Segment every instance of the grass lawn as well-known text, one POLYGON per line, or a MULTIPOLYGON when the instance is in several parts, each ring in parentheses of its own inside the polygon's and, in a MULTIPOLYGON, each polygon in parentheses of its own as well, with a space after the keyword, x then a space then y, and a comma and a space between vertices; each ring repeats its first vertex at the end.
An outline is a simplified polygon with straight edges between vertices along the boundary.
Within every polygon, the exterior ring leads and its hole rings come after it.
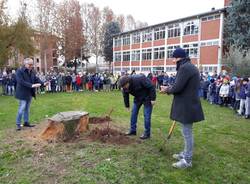
MULTIPOLYGON (((171 166, 174 161, 171 155, 180 151, 183 146, 183 140, 180 131, 180 126, 177 127, 170 141, 165 144, 160 133, 164 132, 165 135, 171 123, 169 116, 172 98, 166 95, 158 94, 157 103, 152 116, 152 138, 139 144, 136 140, 143 131, 143 117, 141 109, 138 124, 138 136, 134 138, 136 143, 128 145, 121 145, 103 144, 99 142, 92 142, 82 141, 75 143, 56 143, 46 144, 29 142, 20 138, 15 130, 15 119, 18 103, 13 97, 6 97, 0 96, 0 183, 61 183, 70 184, 75 183, 92 184, 96 183, 105 184, 113 183, 136 184, 183 184, 187 183, 198 184, 208 183, 219 184, 250 184, 250 121, 238 117, 229 109, 211 105, 203 101, 203 107, 206 119, 203 123, 198 123, 194 125, 195 149, 193 160, 193 168, 185 170, 176 170, 171 166)), ((33 100, 31 108, 31 121, 37 123, 43 120, 47 114, 49 116, 61 111, 78 110, 84 110, 90 112, 90 116, 101 116, 107 114, 111 108, 114 108, 112 115, 115 124, 120 126, 125 133, 129 126, 129 114, 124 108, 122 96, 120 92, 105 93, 85 93, 59 94, 48 94, 38 96, 37 100, 33 100)))

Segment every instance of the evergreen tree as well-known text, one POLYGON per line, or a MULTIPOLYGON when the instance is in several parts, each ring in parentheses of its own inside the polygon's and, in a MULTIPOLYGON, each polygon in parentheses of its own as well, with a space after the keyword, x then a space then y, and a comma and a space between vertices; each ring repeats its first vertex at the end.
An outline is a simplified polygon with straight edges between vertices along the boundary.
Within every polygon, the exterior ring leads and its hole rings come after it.
POLYGON ((109 62, 109 72, 111 69, 111 64, 113 60, 113 38, 114 34, 120 33, 121 32, 120 29, 119 24, 116 22, 110 22, 110 23, 106 25, 104 37, 104 46, 103 50, 105 59, 105 61, 109 62))
POLYGON ((227 8, 226 18, 225 23, 225 32, 224 30, 225 36, 224 34, 225 39, 225 43, 227 47, 231 46, 231 45, 242 48, 242 49, 246 50, 250 49, 250 1, 248 0, 232 0, 231 5, 231 6, 227 8))

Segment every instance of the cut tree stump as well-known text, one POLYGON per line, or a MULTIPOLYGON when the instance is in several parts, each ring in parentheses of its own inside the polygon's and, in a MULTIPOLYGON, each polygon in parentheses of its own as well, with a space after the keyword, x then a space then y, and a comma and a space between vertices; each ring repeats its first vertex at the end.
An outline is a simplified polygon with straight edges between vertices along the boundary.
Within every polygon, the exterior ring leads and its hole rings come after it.
POLYGON ((89 113, 88 112, 76 111, 70 111, 66 112, 61 112, 48 119, 48 124, 47 128, 43 131, 41 135, 42 139, 47 140, 55 140, 59 139, 64 140, 68 140, 73 138, 81 133, 86 131, 87 130, 88 130, 89 117, 89 113))

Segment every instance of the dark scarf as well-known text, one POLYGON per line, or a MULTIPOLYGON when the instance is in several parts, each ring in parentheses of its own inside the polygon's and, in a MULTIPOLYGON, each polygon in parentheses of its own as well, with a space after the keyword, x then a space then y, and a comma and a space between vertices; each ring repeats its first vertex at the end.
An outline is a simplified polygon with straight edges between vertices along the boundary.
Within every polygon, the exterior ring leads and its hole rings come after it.
POLYGON ((184 63, 190 62, 190 58, 184 58, 180 60, 179 60, 176 65, 176 71, 178 71, 181 65, 186 64, 184 63))

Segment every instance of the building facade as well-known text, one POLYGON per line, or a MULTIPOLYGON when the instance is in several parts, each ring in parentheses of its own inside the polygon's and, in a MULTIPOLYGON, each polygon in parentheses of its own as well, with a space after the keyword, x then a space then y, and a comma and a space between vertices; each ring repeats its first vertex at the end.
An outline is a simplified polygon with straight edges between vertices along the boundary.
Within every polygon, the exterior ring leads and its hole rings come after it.
POLYGON ((173 62, 172 53, 176 48, 181 47, 186 50, 193 64, 194 64, 201 70, 209 72, 220 72, 222 68, 221 60, 222 62, 223 42, 223 24, 225 9, 215 10, 214 9, 209 12, 204 13, 167 22, 131 31, 118 34, 113 37, 113 73, 130 72, 134 70, 138 73, 158 72, 163 71, 170 73, 175 73, 175 65, 173 62))

